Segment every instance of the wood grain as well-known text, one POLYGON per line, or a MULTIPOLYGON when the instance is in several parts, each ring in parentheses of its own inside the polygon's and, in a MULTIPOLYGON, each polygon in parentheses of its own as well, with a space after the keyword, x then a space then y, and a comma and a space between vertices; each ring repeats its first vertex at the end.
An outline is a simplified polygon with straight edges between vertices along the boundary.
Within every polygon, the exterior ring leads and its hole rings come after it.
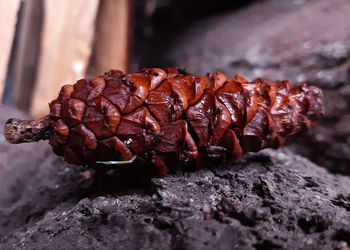
POLYGON ((20 4, 20 0, 0 0, 0 35, 1 39, 0 44, 0 49, 1 53, 0 60, 0 102, 2 98, 5 85, 5 82, 10 54, 12 46, 15 33, 15 29, 17 18, 17 14, 20 4))
POLYGON ((15 62, 13 96, 13 104, 18 108, 25 111, 28 111, 30 106, 33 89, 35 85, 36 76, 40 52, 40 41, 42 28, 43 8, 43 0, 28 0, 24 2, 23 9, 23 14, 20 26, 19 33, 17 53, 15 62))
POLYGON ((128 67, 130 39, 130 21, 133 2, 132 0, 101 0, 101 6, 98 15, 96 30, 96 35, 94 53, 94 59, 90 70, 92 75, 102 75, 106 70, 113 69, 119 69, 123 71, 127 71, 128 67))
POLYGON ((47 114, 49 110, 48 104, 52 99, 56 98, 61 86, 68 83, 73 83, 78 79, 84 76, 90 58, 96 18, 99 4, 99 0, 63 0, 59 1, 55 0, 46 0, 44 3, 44 16, 40 58, 36 84, 31 105, 31 111, 33 115, 37 117, 47 114))

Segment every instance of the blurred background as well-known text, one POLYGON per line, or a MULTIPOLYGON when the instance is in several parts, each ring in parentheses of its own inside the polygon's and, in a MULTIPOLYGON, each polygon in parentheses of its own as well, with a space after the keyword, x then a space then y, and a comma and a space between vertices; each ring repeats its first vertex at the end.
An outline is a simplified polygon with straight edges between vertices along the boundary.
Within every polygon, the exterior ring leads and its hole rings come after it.
MULTIPOLYGON (((47 114, 49 102, 56 97, 61 86, 86 76, 100 75, 109 69, 116 68, 125 71, 137 71, 144 67, 163 67, 172 66, 184 68, 193 73, 202 74, 209 72, 221 71, 231 78, 237 73, 250 80, 261 76, 270 80, 287 79, 294 83, 305 81, 323 89, 326 112, 321 124, 308 135, 289 143, 289 148, 311 159, 316 163, 336 173, 350 174, 350 0, 267 0, 263 1, 245 0, 62 0, 0 0, 0 50, 0 95, 2 103, 30 113, 34 118, 47 114)), ((3 120, 9 114, 2 113, 3 120)))

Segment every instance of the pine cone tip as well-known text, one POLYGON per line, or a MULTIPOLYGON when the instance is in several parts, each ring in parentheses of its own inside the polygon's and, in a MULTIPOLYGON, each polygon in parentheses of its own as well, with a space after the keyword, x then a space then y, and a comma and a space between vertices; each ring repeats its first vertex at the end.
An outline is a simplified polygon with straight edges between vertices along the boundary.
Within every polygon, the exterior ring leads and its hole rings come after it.
POLYGON ((19 124, 18 119, 12 118, 10 119, 8 119, 5 125, 4 130, 4 134, 6 139, 9 143, 14 144, 20 143, 20 139, 19 124))
POLYGON ((37 120, 22 120, 14 118, 8 119, 4 127, 4 134, 6 139, 9 143, 14 144, 24 143, 36 141, 49 139, 51 136, 51 128, 49 125, 48 115, 44 117, 37 120))

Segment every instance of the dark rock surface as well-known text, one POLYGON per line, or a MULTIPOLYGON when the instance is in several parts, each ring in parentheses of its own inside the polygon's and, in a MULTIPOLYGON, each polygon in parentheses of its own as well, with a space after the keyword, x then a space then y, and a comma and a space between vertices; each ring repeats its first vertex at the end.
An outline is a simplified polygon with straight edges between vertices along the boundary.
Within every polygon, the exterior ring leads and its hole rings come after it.
POLYGON ((320 165, 325 166, 332 171, 350 174, 350 47, 350 2, 346 0, 324 0, 314 1, 310 0, 286 1, 268 0, 270 1, 259 1, 239 11, 230 12, 220 16, 203 20, 188 28, 183 28, 183 33, 173 40, 172 46, 163 52, 163 56, 158 60, 158 65, 176 65, 198 74, 204 74, 208 72, 222 71, 229 77, 233 77, 236 72, 250 80, 261 77, 272 80, 287 79, 294 83, 304 81, 321 87, 324 91, 324 98, 326 113, 321 125, 316 129, 311 136, 302 141, 305 147, 292 147, 296 152, 304 154, 320 165))
POLYGON ((15 228, 19 227, 43 215, 47 210, 55 207, 60 202, 79 196, 78 189, 79 183, 83 184, 86 180, 80 173, 79 169, 75 167, 71 167, 61 159, 55 157, 50 146, 45 142, 41 142, 33 144, 28 144, 12 145, 6 142, 3 132, 3 128, 5 123, 8 118, 13 117, 28 119, 29 116, 12 108, 6 107, 0 107, 0 125, 1 129, 0 138, 0 237, 10 232, 15 228))
MULTIPOLYGON (((350 174, 350 2, 346 0, 305 0, 285 1, 270 0, 257 2, 238 11, 203 20, 191 27, 183 27, 183 33, 173 43, 156 65, 176 65, 198 74, 204 74, 208 71, 222 71, 230 77, 237 73, 251 80, 257 77, 272 79, 288 79, 293 82, 306 81, 324 89, 326 114, 321 124, 311 134, 290 145, 289 149, 265 150, 256 154, 250 154, 234 164, 190 173, 175 173, 162 178, 146 179, 115 174, 108 175, 94 184, 92 174, 84 168, 70 165, 54 155, 46 142, 20 145, 11 145, 5 142, 5 138, 0 133, 0 249, 253 249, 350 249, 350 177, 330 173, 291 151, 302 153, 332 171, 350 174)), ((28 118, 25 114, 9 108, 0 107, 0 128, 9 117, 28 118)))
MULTIPOLYGON (((197 171, 193 173, 175 173, 162 178, 154 178, 150 180, 114 175, 108 175, 104 177, 107 194, 97 193, 87 172, 79 167, 68 165, 54 155, 45 143, 22 145, 8 145, 2 138, 0 174, 1 179, 0 220, 0 249, 216 249, 270 249, 274 248, 297 249, 346 249, 350 242, 350 178, 343 176, 331 174, 302 157, 295 155, 287 149, 275 150, 265 150, 259 153, 247 155, 240 161, 232 165, 197 171)), ((6 117, 18 115, 12 110, 1 108, 1 127, 6 117)))

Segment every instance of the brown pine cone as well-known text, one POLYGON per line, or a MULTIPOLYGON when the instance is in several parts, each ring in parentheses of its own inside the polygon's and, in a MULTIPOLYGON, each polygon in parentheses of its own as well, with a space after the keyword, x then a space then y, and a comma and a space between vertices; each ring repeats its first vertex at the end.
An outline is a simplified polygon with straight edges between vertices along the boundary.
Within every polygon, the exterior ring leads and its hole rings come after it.
POLYGON ((99 77, 79 80, 76 84, 63 86, 57 99, 50 103, 50 115, 38 121, 21 121, 11 118, 5 126, 5 133, 8 141, 15 143, 48 139, 56 154, 64 157, 66 161, 77 165, 86 164, 94 167, 98 161, 128 161, 136 154, 146 165, 152 167, 161 175, 168 173, 168 168, 193 163, 198 167, 204 166, 206 162, 235 161, 246 152, 255 152, 267 147, 279 148, 283 143, 285 137, 310 129, 310 123, 318 119, 323 113, 321 89, 301 83, 293 87, 289 81, 269 82, 259 78, 252 83, 237 75, 234 80, 227 80, 226 76, 219 72, 202 77, 173 68, 161 69, 153 68, 143 70, 142 72, 125 74, 117 70, 112 70, 99 77))

